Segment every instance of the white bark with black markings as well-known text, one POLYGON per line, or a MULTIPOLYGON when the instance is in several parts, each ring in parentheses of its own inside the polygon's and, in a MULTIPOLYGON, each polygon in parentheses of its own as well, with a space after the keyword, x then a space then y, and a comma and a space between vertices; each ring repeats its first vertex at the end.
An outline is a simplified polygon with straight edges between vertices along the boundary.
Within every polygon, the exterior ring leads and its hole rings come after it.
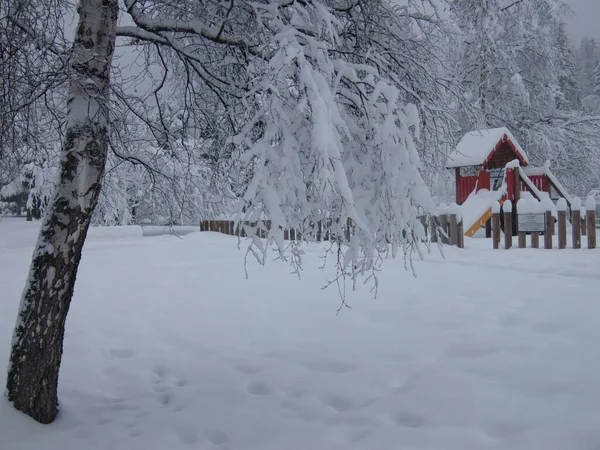
POLYGON ((66 318, 73 293, 77 271, 83 245, 100 190, 108 149, 108 118, 109 76, 115 42, 118 7, 118 0, 81 0, 78 7, 79 21, 72 54, 68 120, 62 151, 59 183, 43 222, 22 299, 13 338, 7 383, 7 396, 16 408, 40 422, 49 423, 54 420, 58 411, 57 389, 66 318))

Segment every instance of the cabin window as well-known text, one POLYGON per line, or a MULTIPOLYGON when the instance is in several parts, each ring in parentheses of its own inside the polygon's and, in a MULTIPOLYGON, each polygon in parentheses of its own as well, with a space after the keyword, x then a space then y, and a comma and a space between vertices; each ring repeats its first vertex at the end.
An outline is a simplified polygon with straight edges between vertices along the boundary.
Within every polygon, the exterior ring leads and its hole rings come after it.
POLYGON ((497 190, 501 187, 504 180, 504 175, 505 170, 503 169, 494 169, 490 170, 490 183, 492 190, 497 190))

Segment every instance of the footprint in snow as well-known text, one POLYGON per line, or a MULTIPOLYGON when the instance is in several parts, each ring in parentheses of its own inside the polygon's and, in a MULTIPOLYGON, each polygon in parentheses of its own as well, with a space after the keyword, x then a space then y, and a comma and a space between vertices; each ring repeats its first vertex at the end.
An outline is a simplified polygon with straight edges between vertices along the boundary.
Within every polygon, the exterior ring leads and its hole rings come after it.
POLYGON ((159 402, 165 406, 167 406, 172 403, 173 398, 173 394, 169 391, 165 391, 167 392, 160 393, 157 398, 159 402))
POLYGON ((561 331, 565 328, 563 324, 551 322, 544 322, 536 325, 534 329, 538 332, 542 334, 553 334, 557 333, 561 331))
POLYGON ((132 349, 124 348, 117 348, 115 349, 110 349, 108 353, 111 357, 119 359, 126 359, 131 358, 134 354, 135 353, 132 349))
POLYGON ((204 434, 205 439, 214 445, 217 446, 223 445, 229 441, 229 436, 224 432, 220 430, 206 430, 204 434))
POLYGON ((530 426, 525 423, 509 420, 502 421, 497 421, 489 423, 485 428, 485 430, 489 436, 498 439, 511 439, 519 437, 526 433, 530 430, 530 426))
POLYGON ((363 440, 368 436, 369 436, 370 432, 366 430, 354 430, 349 432, 348 438, 351 444, 352 443, 357 443, 363 440))
POLYGON ((491 356, 498 353, 499 349, 493 346, 484 345, 464 344, 459 344, 451 347, 447 350, 447 354, 452 357, 470 359, 475 359, 484 357, 491 356))
POLYGON ((338 412, 344 412, 349 411, 355 408, 355 404, 349 399, 345 397, 333 394, 329 394, 331 395, 326 395, 322 397, 322 403, 338 412))
POLYGON ((164 384, 160 384, 153 387, 153 391, 156 393, 164 393, 169 391, 172 389, 171 386, 169 386, 164 384))
POLYGON ((320 360, 318 361, 313 361, 306 364, 307 368, 313 371, 329 373, 336 374, 344 374, 356 370, 357 366, 353 364, 345 362, 332 360, 320 360))
POLYGON ((187 385, 188 383, 189 382, 185 379, 179 379, 175 381, 175 385, 178 387, 183 387, 187 385))
POLYGON ((192 445, 198 443, 200 439, 198 435, 192 430, 184 430, 179 434, 179 438, 181 443, 187 445, 192 445))
POLYGON ((522 326, 524 322, 522 318, 516 315, 509 315, 499 320, 502 327, 517 327, 522 326))
POLYGON ((153 367, 152 372, 160 379, 164 378, 167 374, 169 372, 168 368, 164 365, 162 364, 158 364, 153 367))
POLYGON ((238 372, 251 375, 254 374, 261 372, 262 369, 258 366, 257 366, 250 364, 241 363, 234 366, 234 369, 238 372))
POLYGON ((258 396, 263 396, 271 394, 272 392, 271 388, 266 384, 262 382, 252 382, 247 386, 247 390, 250 394, 258 396))
POLYGON ((416 429, 421 428, 427 425, 427 420, 423 417, 417 414, 406 411, 396 412, 393 417, 396 424, 403 427, 416 429))
POLYGON ((87 439, 93 436, 93 434, 91 430, 85 429, 79 429, 75 431, 74 436, 75 438, 80 439, 87 439))
POLYGON ((128 433, 129 436, 132 437, 138 437, 142 435, 143 433, 141 429, 137 428, 132 428, 128 433))

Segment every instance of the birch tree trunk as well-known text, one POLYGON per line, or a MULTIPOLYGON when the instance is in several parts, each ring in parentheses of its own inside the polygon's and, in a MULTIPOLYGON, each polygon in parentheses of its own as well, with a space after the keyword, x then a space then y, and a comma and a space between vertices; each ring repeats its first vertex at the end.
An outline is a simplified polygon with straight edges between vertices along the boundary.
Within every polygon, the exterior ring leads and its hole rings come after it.
POLYGON ((44 218, 21 302, 13 336, 7 383, 7 396, 16 408, 41 423, 52 423, 58 411, 57 389, 66 318, 73 293, 77 270, 85 238, 98 197, 108 149, 108 116, 109 76, 115 42, 118 7, 118 0, 80 0, 78 7, 79 22, 74 41, 71 65, 68 120, 63 144, 59 184, 44 218))

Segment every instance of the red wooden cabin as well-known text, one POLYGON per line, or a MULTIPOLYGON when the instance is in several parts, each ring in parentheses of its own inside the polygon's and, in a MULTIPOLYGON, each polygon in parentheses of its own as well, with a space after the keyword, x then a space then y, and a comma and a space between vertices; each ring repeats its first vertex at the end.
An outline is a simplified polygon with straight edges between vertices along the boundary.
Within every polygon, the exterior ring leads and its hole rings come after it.
MULTIPOLYGON (((512 161, 518 160, 519 166, 525 168, 530 164, 525 152, 507 128, 498 128, 486 130, 474 131, 466 134, 461 140, 454 151, 449 156, 447 167, 456 171, 456 203, 461 205, 475 189, 498 190, 501 186, 505 177, 505 166, 512 161)), ((508 170, 506 174, 507 194, 504 199, 518 200, 520 191, 531 190, 527 183, 519 177, 519 190, 515 189, 517 182, 514 177, 518 174, 513 170, 508 170)), ((539 191, 550 192, 550 185, 544 169, 525 170, 530 173, 529 180, 539 191)))

